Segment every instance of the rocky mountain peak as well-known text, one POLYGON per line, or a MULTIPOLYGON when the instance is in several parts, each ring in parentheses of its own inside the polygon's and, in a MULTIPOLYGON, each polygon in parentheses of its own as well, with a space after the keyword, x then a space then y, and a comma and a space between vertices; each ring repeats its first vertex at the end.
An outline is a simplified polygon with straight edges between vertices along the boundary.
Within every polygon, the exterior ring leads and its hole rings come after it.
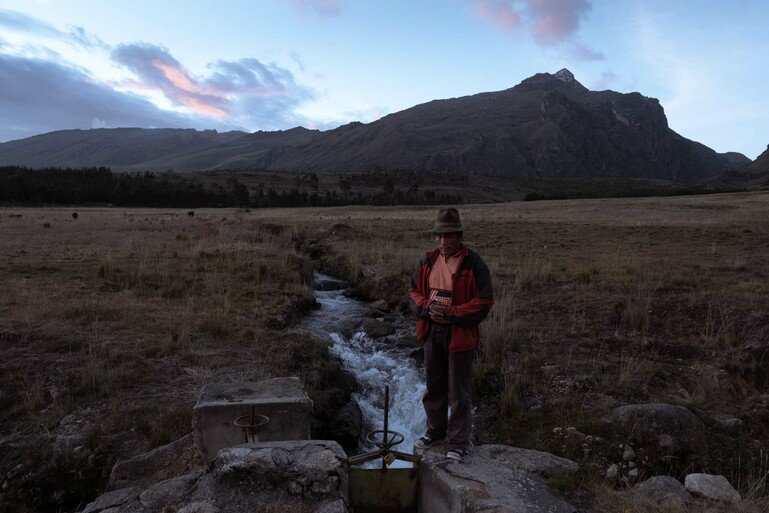
POLYGON ((567 69, 563 68, 554 74, 555 77, 565 83, 570 84, 577 82, 573 74, 567 69))

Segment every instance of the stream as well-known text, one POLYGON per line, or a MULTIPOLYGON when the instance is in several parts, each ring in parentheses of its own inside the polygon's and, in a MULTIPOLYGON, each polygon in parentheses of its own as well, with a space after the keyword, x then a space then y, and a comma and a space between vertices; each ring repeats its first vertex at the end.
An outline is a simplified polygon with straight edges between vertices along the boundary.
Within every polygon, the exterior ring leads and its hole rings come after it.
MULTIPOLYGON (((331 339, 330 351, 341 359, 344 367, 356 377, 360 389, 353 394, 353 400, 357 401, 364 418, 365 430, 382 429, 384 410, 384 389, 387 384, 390 388, 389 428, 404 435, 404 442, 393 449, 403 452, 411 453, 415 441, 425 432, 425 416, 422 404, 422 397, 425 391, 424 371, 408 356, 414 347, 402 347, 395 344, 395 340, 413 333, 413 325, 397 313, 384 313, 383 318, 394 327, 395 333, 386 337, 373 338, 356 328, 364 318, 370 315, 372 308, 357 299, 347 297, 351 289, 321 290, 315 289, 315 297, 321 307, 304 318, 296 327, 318 337, 331 339)), ((342 287, 344 282, 320 273, 315 273, 315 283, 334 284, 342 287)), ((411 463, 397 461, 390 467, 410 467, 411 463)), ((372 451, 372 446, 362 446, 358 449, 362 452, 372 451)))

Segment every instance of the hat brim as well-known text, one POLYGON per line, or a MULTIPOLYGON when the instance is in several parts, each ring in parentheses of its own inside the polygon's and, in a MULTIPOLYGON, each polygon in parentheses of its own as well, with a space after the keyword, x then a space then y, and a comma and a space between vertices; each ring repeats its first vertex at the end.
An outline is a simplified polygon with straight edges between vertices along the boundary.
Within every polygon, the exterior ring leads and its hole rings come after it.
POLYGON ((451 233, 464 232, 462 231, 466 231, 461 226, 459 227, 438 227, 434 228, 429 232, 434 234, 451 233))

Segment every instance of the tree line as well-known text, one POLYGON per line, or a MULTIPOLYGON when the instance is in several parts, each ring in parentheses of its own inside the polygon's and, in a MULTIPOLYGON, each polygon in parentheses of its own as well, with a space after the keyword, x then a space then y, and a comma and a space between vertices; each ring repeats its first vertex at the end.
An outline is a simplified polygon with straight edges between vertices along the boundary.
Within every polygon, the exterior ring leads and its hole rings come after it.
POLYGON ((195 208, 193 207, 289 207, 359 205, 452 204, 463 203, 461 195, 441 193, 412 186, 406 189, 398 189, 391 180, 384 182, 381 191, 354 193, 342 183, 340 193, 334 189, 319 192, 316 181, 310 180, 310 191, 299 188, 306 182, 297 183, 290 190, 278 190, 260 184, 253 190, 232 176, 223 183, 207 184, 178 174, 145 172, 137 173, 114 173, 107 167, 63 168, 50 167, 35 169, 17 166, 0 167, 0 202, 50 204, 110 204, 118 206, 195 208))

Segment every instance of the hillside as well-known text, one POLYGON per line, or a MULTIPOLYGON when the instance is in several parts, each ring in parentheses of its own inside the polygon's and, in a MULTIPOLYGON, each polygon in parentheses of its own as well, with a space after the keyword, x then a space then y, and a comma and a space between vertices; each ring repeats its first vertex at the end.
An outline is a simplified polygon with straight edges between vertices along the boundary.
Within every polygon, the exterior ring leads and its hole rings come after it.
POLYGON ((566 69, 553 74, 540 73, 507 90, 433 101, 389 115, 368 124, 355 122, 324 132, 299 127, 285 131, 253 133, 182 130, 114 129, 60 131, 0 144, 0 164, 36 166, 107 166, 117 170, 166 170, 257 169, 328 172, 360 172, 397 170, 451 172, 514 177, 528 179, 615 178, 640 178, 696 183, 723 170, 750 163, 748 157, 734 152, 720 154, 671 130, 659 101, 639 94, 588 90, 566 69))

